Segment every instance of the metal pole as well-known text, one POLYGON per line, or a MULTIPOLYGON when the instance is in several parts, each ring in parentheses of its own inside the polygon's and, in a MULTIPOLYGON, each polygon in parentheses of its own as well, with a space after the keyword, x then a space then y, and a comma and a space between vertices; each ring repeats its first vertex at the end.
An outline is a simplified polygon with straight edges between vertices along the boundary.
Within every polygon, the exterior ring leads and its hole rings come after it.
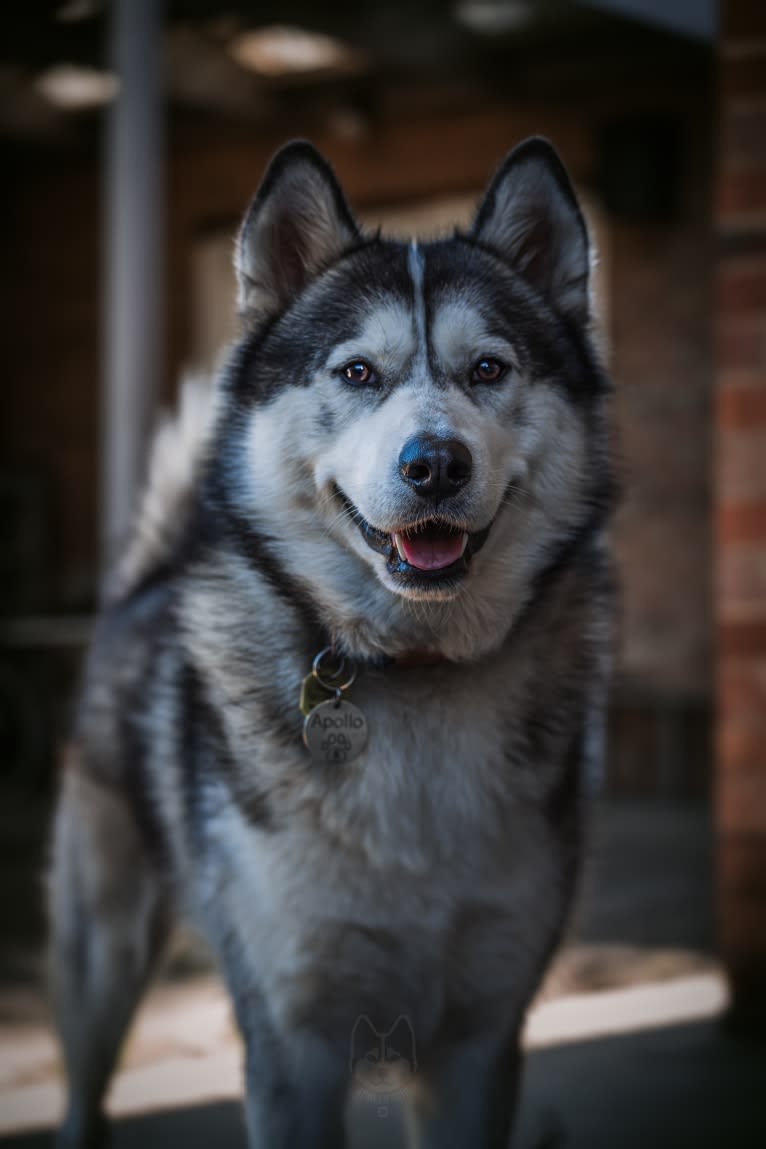
POLYGON ((155 410, 161 371, 163 291, 162 213, 163 209, 162 0, 112 0, 111 63, 119 78, 120 92, 108 114, 105 181, 105 299, 101 442, 101 559, 105 573, 129 530, 141 482, 148 438, 155 410))

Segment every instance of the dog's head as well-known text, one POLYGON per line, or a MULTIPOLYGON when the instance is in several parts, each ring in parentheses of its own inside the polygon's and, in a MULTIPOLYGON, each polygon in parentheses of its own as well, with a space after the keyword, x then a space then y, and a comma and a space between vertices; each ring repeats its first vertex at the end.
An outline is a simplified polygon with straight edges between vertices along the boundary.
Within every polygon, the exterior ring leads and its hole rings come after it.
POLYGON ((359 630, 365 619, 378 633, 372 644, 385 645, 384 631, 418 624, 425 629, 413 642, 446 650, 445 626, 475 632, 481 615, 484 647, 500 640, 551 546, 577 528, 591 498, 594 419, 604 382, 588 342, 590 257, 587 231, 567 174, 549 143, 533 138, 512 151, 490 183, 469 232, 426 244, 396 242, 360 232, 328 163, 307 143, 291 143, 276 155, 244 220, 236 246, 239 307, 246 331, 226 376, 225 452, 230 460, 227 497, 236 503, 238 519, 260 534, 289 575, 309 586, 333 616, 333 629, 359 630))

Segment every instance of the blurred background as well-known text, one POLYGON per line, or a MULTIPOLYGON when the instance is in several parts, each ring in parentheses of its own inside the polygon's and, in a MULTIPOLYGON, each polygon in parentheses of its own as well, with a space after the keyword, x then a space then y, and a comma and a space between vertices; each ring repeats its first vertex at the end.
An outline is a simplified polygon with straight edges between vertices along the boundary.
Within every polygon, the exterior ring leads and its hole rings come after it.
MULTIPOLYGON (((610 709, 608 772, 586 890, 569 945, 547 985, 544 1001, 583 1000, 587 1016, 622 1014, 609 993, 667 993, 668 997, 631 999, 644 1045, 615 1046, 577 1028, 533 1059, 523 1137, 548 1136, 547 1145, 629 1145, 631 1133, 612 1124, 630 1096, 649 1125, 627 1123, 643 1145, 765 1145, 763 1033, 766 1029, 766 4, 758 0, 447 0, 28 0, 4 5, 0 43, 1 352, 4 387, 0 445, 0 1133, 46 1123, 56 1059, 40 1035, 45 842, 57 765, 105 566, 129 527, 151 427, 159 409, 172 404, 183 371, 213 366, 234 330, 231 251, 237 223, 274 149, 291 136, 309 136, 330 159, 363 222, 424 236, 465 221, 489 175, 511 145, 532 132, 552 138, 582 195, 599 253, 597 295, 600 338, 616 384, 612 415, 624 495, 613 533, 623 590, 620 641, 610 709), (606 1090, 608 1119, 581 1124, 592 1105, 550 1096, 542 1057, 554 1057, 559 1088, 581 1098, 578 1074, 592 1056, 597 1076, 622 1063, 640 1084, 667 1055, 687 1076, 663 1080, 666 1094, 606 1090), (652 1025, 671 1046, 651 1046, 652 1025)), ((171 973, 207 970, 194 942, 182 942, 171 973)), ((194 1134, 169 1126, 155 1136, 191 1144, 194 1134)), ((139 1086, 121 1112, 142 1112, 139 1086)))

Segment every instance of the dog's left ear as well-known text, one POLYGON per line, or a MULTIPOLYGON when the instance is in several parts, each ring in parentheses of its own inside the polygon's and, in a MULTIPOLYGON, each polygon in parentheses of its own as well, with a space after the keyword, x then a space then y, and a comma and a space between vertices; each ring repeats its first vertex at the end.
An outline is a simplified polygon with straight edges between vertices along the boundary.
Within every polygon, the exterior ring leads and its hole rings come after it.
POLYGON ((474 237, 493 248, 565 315, 580 322, 586 321, 589 313, 589 281, 590 261, 588 232, 567 172, 552 145, 543 138, 533 137, 520 144, 508 155, 491 182, 477 211, 473 229, 474 237))
POLYGON ((281 149, 273 158, 244 220, 236 243, 235 266, 238 283, 238 310, 245 322, 257 322, 278 312, 318 273, 358 239, 359 231, 332 170, 317 150, 306 141, 294 141, 281 149))

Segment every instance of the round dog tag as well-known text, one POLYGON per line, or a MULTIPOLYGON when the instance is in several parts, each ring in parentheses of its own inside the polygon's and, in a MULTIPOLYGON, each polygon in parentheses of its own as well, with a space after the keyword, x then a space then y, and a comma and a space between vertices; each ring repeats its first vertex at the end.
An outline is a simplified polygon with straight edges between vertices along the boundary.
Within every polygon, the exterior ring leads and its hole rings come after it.
POLYGON ((323 765, 341 765, 352 761, 366 746, 368 735, 367 722, 361 710, 353 704, 342 699, 324 701, 312 709, 305 719, 303 737, 314 761, 323 765))

